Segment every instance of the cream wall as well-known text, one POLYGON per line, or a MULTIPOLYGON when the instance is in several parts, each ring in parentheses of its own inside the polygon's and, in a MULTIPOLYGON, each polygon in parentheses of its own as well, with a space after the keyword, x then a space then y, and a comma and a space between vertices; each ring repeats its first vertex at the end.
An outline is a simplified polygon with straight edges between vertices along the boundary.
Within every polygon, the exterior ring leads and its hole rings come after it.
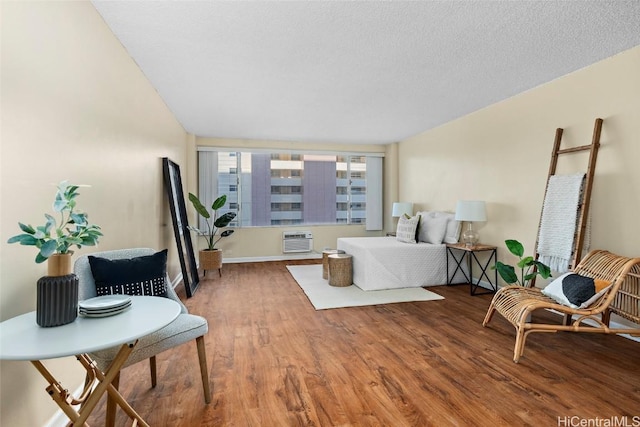
MULTIPOLYGON (((314 241, 314 251, 319 252, 326 248, 336 248, 337 237, 369 236, 379 236, 382 232, 367 232, 363 225, 324 225, 322 226, 259 227, 237 228, 231 237, 221 240, 217 246, 224 251, 224 257, 226 261, 254 259, 267 259, 282 258, 282 231, 287 230, 309 230, 313 233, 314 241)), ((251 149, 302 150, 331 152, 337 154, 342 152, 375 153, 383 153, 387 152, 387 147, 380 145, 348 145, 324 144, 278 141, 264 141, 198 137, 195 142, 196 146, 222 147, 236 150, 251 149)), ((395 160, 394 156, 385 156, 384 162, 385 168, 385 181, 398 179, 387 175, 386 163, 395 160)), ((190 182, 197 183, 197 166, 189 170, 190 182)), ((197 221, 192 209, 188 206, 191 216, 189 221, 197 221)), ((197 184, 193 184, 189 191, 197 193, 197 184)), ((198 245, 204 247, 203 239, 198 239, 198 245)))
MULTIPOLYGON (((50 212, 55 190, 54 184, 64 179, 93 186, 80 192, 79 207, 90 214, 90 220, 103 228, 104 236, 98 248, 82 248, 77 254, 132 246, 175 247, 162 181, 161 157, 166 156, 184 166, 186 162, 186 133, 89 2, 4 2, 0 3, 1 27, 1 62, 0 219, 0 321, 35 309, 35 282, 46 273, 46 264, 34 264, 36 248, 6 244, 7 239, 19 232, 18 221, 41 225, 44 221, 44 212, 50 212)), ((45 391, 46 383, 28 362, 0 362, 0 426, 43 426, 58 408, 45 391)), ((47 366, 61 378, 65 387, 74 390, 82 381, 78 363, 69 358, 47 362, 47 366)), ((176 253, 170 253, 170 268, 173 278, 178 273, 176 253)))
MULTIPOLYGON (((479 228, 482 242, 499 246, 498 259, 514 261, 504 248, 504 240, 510 238, 521 240, 529 253, 533 252, 556 127, 564 128, 562 147, 585 145, 591 142, 594 120, 598 117, 604 119, 591 203, 592 219, 592 248, 606 249, 627 256, 640 256, 640 230, 637 226, 637 217, 640 210, 640 46, 437 128, 401 142, 399 146, 399 172, 400 198, 416 203, 423 209, 454 209, 457 199, 478 199, 487 201, 488 221, 479 228)), ((566 154, 559 159, 559 174, 586 170, 587 158, 584 154, 572 155, 566 154)))
MULTIPOLYGON (((93 185, 79 197, 80 205, 106 233, 98 248, 82 248, 80 254, 128 246, 175 247, 163 189, 160 157, 168 156, 181 166, 186 191, 197 191, 196 146, 205 144, 241 148, 261 147, 293 149, 295 143, 198 138, 187 135, 89 2, 0 2, 1 32, 0 207, 0 320, 35 309, 35 281, 45 273, 45 266, 33 264, 36 249, 3 243, 18 231, 17 221, 39 223, 50 209, 55 183, 63 179, 93 185)), ((555 127, 564 127, 566 145, 581 145, 590 141, 594 118, 605 119, 593 195, 593 246, 609 249, 625 255, 640 255, 638 230, 633 220, 639 207, 640 173, 634 168, 640 156, 640 47, 615 57, 398 144, 386 146, 295 145, 295 149, 385 152, 385 213, 397 199, 416 202, 416 209, 453 209, 458 198, 480 198, 488 201, 489 220, 480 230, 484 242, 499 245, 506 238, 520 238, 530 250, 534 242, 555 127)), ((43 389, 47 385, 29 364, 22 362, 0 362, 0 425, 43 425, 57 408, 43 389)), ((233 257, 264 257, 279 254, 280 228, 265 227, 239 230, 221 246, 233 257)), ((367 235, 362 226, 313 227, 316 250, 335 245, 337 236, 367 235)), ((81 380, 74 361, 67 359, 48 364, 72 391, 81 380)), ((176 253, 170 253, 170 274, 178 274, 176 253)), ((394 222, 385 214, 385 226, 389 230, 394 222)))

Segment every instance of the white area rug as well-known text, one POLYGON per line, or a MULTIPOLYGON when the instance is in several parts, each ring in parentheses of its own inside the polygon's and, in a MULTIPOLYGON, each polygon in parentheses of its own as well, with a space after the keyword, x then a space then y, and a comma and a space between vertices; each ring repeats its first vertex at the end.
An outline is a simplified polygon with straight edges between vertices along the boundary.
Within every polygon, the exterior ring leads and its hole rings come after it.
POLYGON ((315 265, 293 265, 287 267, 293 277, 301 287, 316 310, 347 307, 418 301, 440 300, 445 298, 424 288, 411 288, 365 291, 354 285, 346 287, 336 287, 329 285, 327 280, 322 278, 322 264, 315 265))

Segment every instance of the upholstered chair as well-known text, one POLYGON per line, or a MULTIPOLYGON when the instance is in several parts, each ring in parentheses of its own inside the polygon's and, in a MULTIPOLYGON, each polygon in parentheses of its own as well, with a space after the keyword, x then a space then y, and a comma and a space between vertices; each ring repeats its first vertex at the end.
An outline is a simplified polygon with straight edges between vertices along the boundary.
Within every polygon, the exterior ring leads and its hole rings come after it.
MULTIPOLYGON (((181 307, 181 312, 173 322, 161 329, 140 339, 122 368, 146 359, 150 360, 151 386, 156 387, 156 355, 184 343, 195 340, 204 392, 205 402, 210 404, 211 396, 207 365, 204 337, 208 330, 208 324, 206 319, 200 316, 190 314, 173 289, 167 275, 166 279, 167 297, 176 301, 181 307)), ((79 279, 79 301, 97 296, 96 287, 89 260, 89 256, 112 260, 129 259, 144 256, 152 255, 157 252, 149 248, 134 248, 101 252, 85 255, 77 259, 74 266, 74 271, 79 279)), ((105 371, 118 351, 118 347, 114 347, 89 354, 100 370, 105 371)), ((116 404, 107 402, 107 425, 113 425, 115 414, 116 404)), ((118 388, 120 373, 113 381, 114 387, 118 388)))

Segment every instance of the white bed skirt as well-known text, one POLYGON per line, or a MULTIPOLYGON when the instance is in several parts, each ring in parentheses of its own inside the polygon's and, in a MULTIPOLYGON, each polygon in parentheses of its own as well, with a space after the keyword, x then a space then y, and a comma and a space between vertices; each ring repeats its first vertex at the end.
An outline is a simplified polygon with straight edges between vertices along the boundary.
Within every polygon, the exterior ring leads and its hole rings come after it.
MULTIPOLYGON (((413 244, 400 242, 392 237, 357 237, 353 238, 338 238, 336 247, 353 256, 353 283, 364 290, 375 290, 414 287, 439 286, 447 284, 447 259, 446 246, 426 243, 413 244)), ((467 280, 459 270, 451 283, 463 283, 467 280)), ((455 269, 455 262, 450 259, 449 266, 450 275, 455 269)))

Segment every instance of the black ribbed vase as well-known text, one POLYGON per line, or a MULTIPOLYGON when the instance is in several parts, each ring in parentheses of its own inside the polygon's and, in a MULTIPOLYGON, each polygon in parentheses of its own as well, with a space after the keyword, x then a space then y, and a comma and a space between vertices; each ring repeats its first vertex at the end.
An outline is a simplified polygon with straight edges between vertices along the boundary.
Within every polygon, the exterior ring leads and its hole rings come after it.
POLYGON ((36 320, 38 325, 42 327, 51 327, 64 325, 72 322, 76 319, 78 312, 78 296, 79 278, 74 274, 60 276, 45 276, 40 278, 37 283, 37 301, 36 320))

